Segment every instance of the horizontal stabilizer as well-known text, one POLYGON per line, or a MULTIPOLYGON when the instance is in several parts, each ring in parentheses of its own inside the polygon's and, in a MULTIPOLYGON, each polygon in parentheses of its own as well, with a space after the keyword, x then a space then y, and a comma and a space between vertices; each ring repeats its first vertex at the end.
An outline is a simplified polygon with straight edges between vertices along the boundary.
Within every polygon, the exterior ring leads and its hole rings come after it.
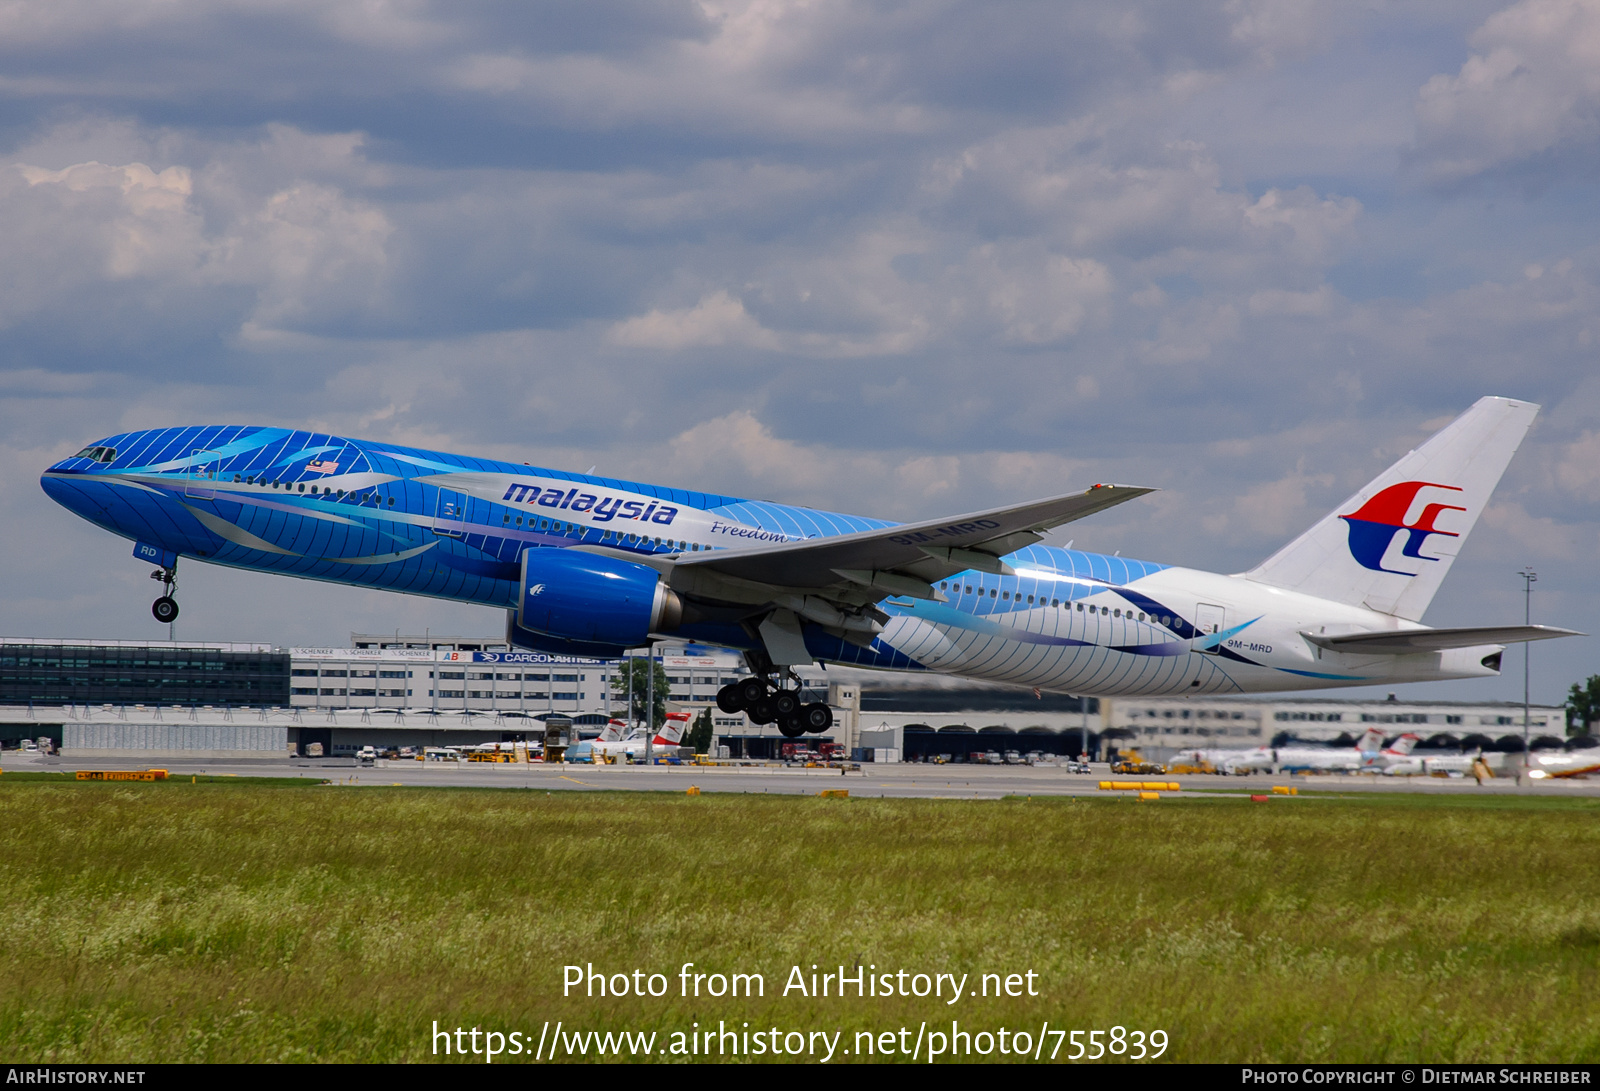
POLYGON ((1490 645, 1502 645, 1561 637, 1587 635, 1573 630, 1541 625, 1446 628, 1383 631, 1336 635, 1304 634, 1310 642, 1326 649, 1356 654, 1405 654, 1490 645))

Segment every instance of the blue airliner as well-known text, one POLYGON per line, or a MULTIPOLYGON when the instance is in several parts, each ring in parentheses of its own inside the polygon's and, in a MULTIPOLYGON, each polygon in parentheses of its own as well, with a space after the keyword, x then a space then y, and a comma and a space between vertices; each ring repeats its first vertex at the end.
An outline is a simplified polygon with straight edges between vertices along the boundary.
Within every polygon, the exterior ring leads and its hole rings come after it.
POLYGON ((52 498, 92 523, 134 542, 133 556, 154 564, 166 590, 151 609, 159 622, 178 616, 173 590, 178 558, 475 603, 505 611, 512 645, 546 652, 611 657, 665 636, 740 649, 752 675, 718 693, 719 706, 795 735, 832 725, 826 705, 801 705, 792 667, 818 662, 900 670, 928 670, 1082 695, 1159 695, 1281 690, 1495 675, 1506 643, 1570 634, 1540 625, 1432 630, 1418 621, 1539 408, 1527 403, 1487 397, 1277 554, 1245 574, 1227 576, 1044 545, 1044 532, 1152 491, 1115 484, 938 520, 907 524, 289 429, 245 426, 172 427, 108 436, 45 471, 41 485, 52 498))

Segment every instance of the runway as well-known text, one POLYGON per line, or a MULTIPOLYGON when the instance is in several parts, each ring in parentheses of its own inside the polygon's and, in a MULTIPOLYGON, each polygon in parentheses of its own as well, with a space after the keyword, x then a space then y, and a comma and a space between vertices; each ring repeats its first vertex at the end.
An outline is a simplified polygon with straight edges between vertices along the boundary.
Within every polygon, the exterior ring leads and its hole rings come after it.
POLYGON ((691 785, 706 793, 815 795, 826 789, 847 789, 852 797, 998 799, 1010 796, 1111 796, 1099 788, 1100 780, 1159 780, 1179 783, 1180 791, 1163 794, 1163 798, 1175 799, 1270 793, 1274 786, 1293 786, 1304 792, 1362 792, 1481 795, 1600 796, 1600 780, 1546 780, 1518 785, 1513 777, 1498 777, 1480 786, 1472 778, 1390 777, 1367 775, 1297 775, 1112 777, 1104 764, 1088 775, 1067 773, 1062 767, 899 764, 867 764, 851 770, 790 768, 774 765, 732 766, 612 766, 381 761, 364 767, 349 759, 243 759, 215 761, 164 758, 143 763, 122 759, 94 759, 75 757, 23 757, 8 751, 0 765, 5 770, 74 772, 80 769, 167 768, 173 777, 193 775, 311 778, 349 787, 417 786, 569 791, 635 791, 686 792, 691 785))

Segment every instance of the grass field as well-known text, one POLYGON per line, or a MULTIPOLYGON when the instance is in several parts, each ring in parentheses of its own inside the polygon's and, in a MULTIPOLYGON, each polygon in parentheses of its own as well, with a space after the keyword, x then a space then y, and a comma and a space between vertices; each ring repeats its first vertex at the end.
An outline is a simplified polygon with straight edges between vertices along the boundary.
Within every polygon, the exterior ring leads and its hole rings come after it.
POLYGON ((6 772, 0 782, 0 1057, 10 1061, 432 1060, 432 1023, 538 1034, 546 1019, 571 1028, 675 1031, 711 1024, 802 1030, 880 1031, 960 1020, 963 1029, 1064 1027, 1166 1030, 1166 1061, 1600 1061, 1600 807, 1590 800, 1301 797, 1258 804, 1229 799, 962 802, 262 785, 257 783, 82 784, 6 772), (790 968, 860 963, 891 971, 969 974, 1035 972, 1039 997, 961 999, 781 996, 790 968), (663 999, 561 997, 563 965, 667 974, 672 990, 663 999), (678 967, 692 960, 700 972, 763 972, 765 998, 678 998, 678 967))

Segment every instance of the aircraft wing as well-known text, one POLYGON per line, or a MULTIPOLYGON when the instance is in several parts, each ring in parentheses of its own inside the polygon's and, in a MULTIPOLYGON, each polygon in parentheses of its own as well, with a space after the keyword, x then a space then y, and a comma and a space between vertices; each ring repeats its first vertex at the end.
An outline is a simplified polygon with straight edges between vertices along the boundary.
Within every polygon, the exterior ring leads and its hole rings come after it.
POLYGON ((1098 484, 1085 491, 947 518, 747 550, 721 551, 679 558, 675 567, 680 573, 701 573, 787 588, 806 589, 851 586, 870 590, 875 598, 896 594, 935 598, 930 583, 968 568, 998 573, 1006 570, 999 557, 1042 540, 1042 532, 1104 510, 1156 490, 1136 486, 1098 484))
POLYGON ((1313 643, 1326 649, 1357 654, 1404 654, 1488 645, 1501 645, 1585 634, 1569 629, 1538 625, 1475 627, 1399 630, 1335 635, 1303 634, 1313 643))

